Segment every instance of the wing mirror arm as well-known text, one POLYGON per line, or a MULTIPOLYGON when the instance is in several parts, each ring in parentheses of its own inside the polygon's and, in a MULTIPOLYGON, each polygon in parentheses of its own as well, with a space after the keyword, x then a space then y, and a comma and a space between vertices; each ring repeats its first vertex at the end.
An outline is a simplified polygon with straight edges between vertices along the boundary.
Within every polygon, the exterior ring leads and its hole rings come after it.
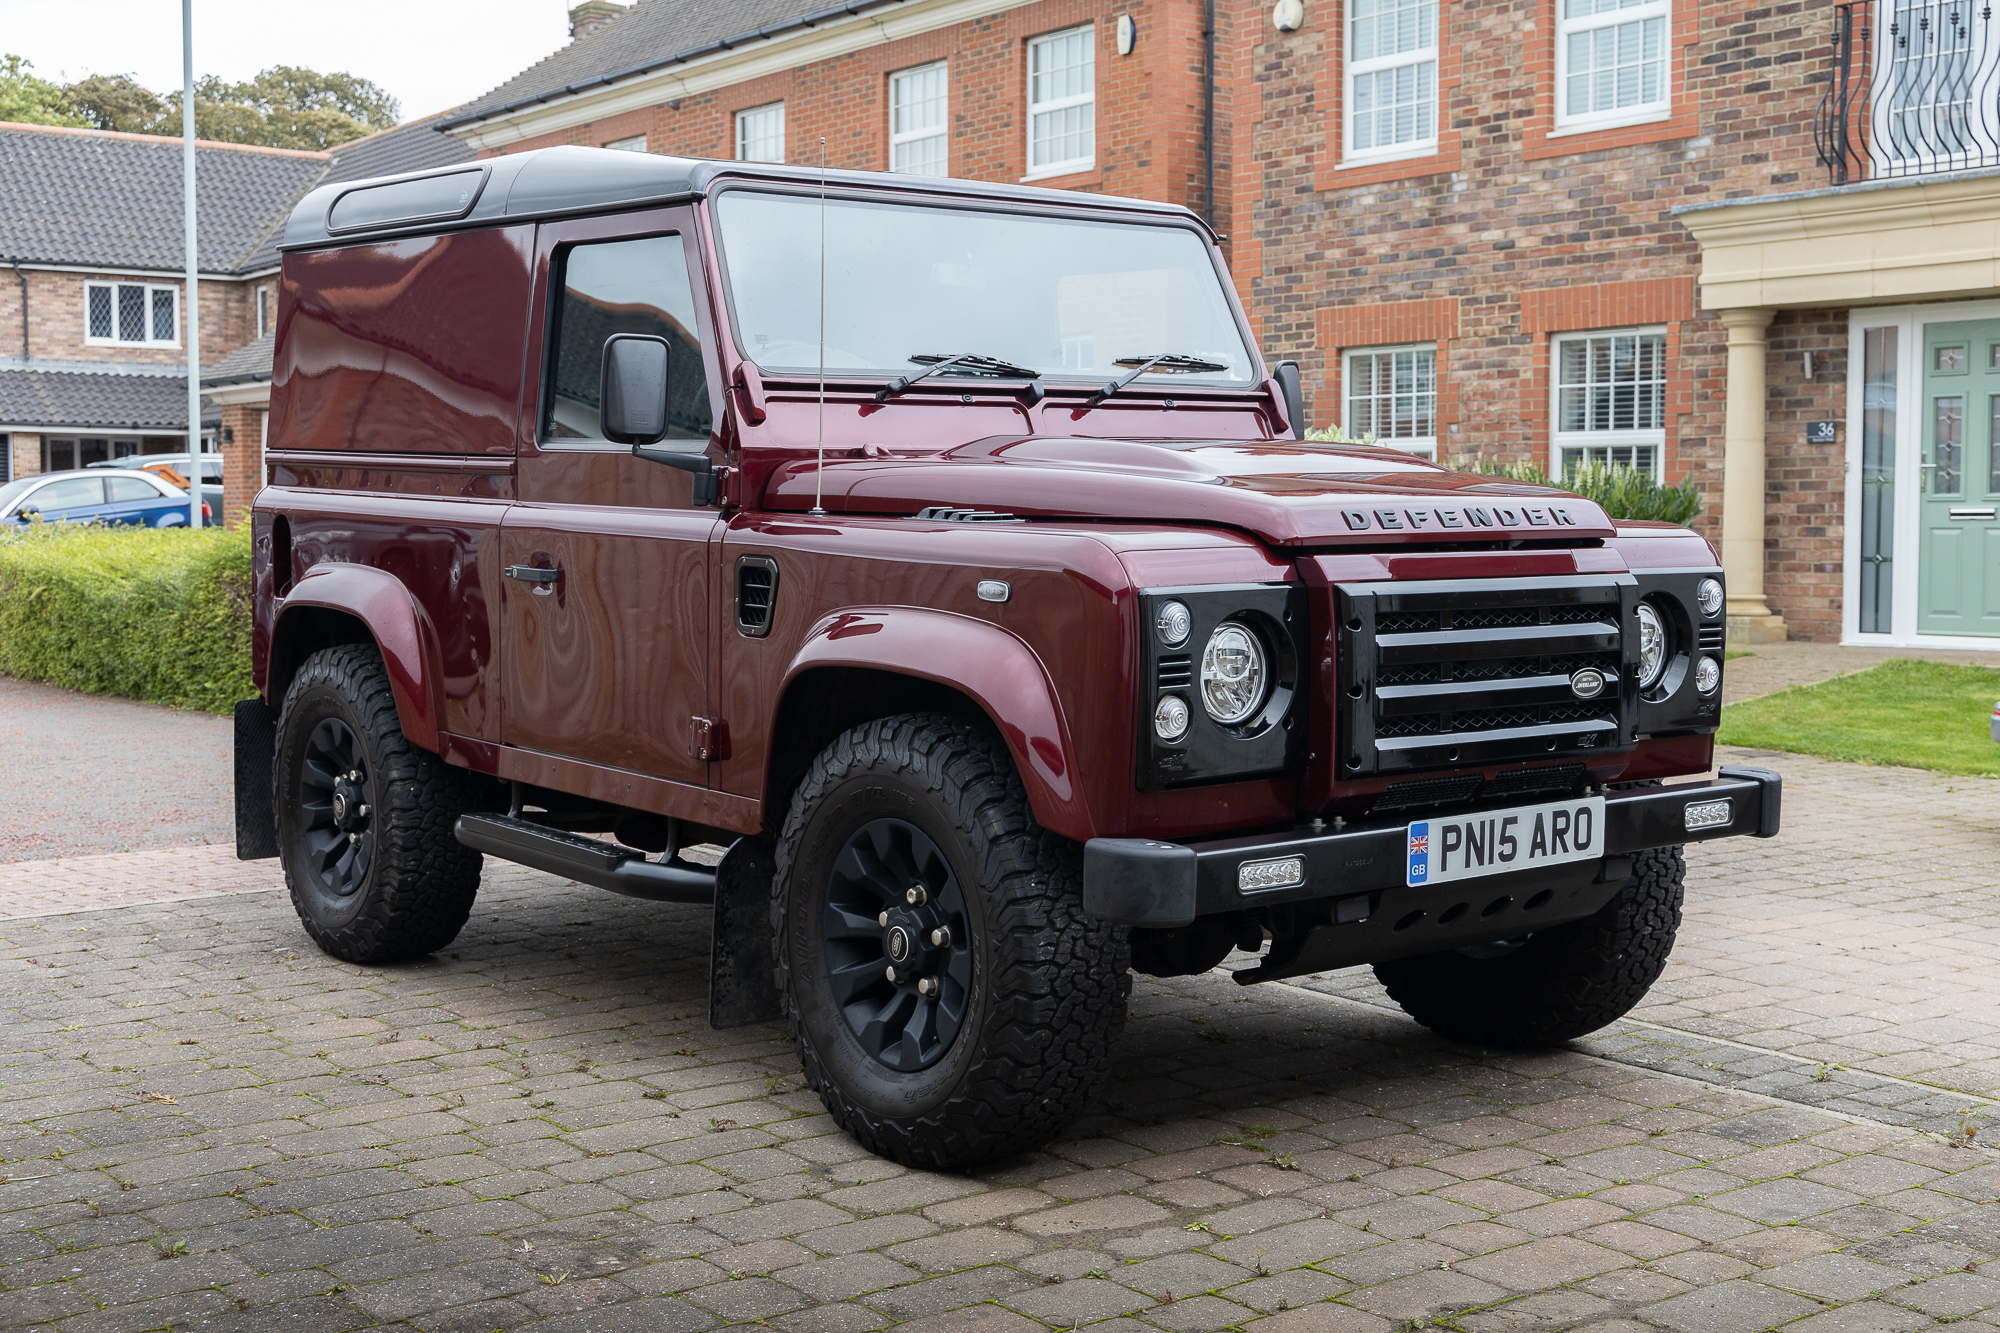
POLYGON ((708 456, 655 447, 669 433, 668 398, 671 347, 663 337, 616 333, 605 341, 601 370, 600 393, 601 426, 606 440, 631 445, 633 456, 694 474, 692 501, 698 505, 716 505, 720 489, 718 471, 708 456))
POLYGON ((1295 361, 1285 360, 1277 363, 1273 368, 1273 377, 1282 395, 1282 405, 1294 439, 1305 440, 1306 425, 1303 408, 1303 386, 1300 368, 1295 361))
POLYGON ((634 457, 693 473, 692 502, 697 505, 712 505, 718 502, 720 471, 705 454, 682 453, 644 445, 634 445, 632 451, 634 457))

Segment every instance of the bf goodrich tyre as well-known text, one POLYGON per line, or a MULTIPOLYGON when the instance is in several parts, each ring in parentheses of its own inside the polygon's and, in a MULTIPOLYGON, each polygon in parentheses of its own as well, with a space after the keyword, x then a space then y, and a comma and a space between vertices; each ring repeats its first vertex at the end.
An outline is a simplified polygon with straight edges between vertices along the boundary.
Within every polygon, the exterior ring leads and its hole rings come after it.
POLYGON ((279 718, 274 783, 281 858, 293 902, 307 932, 325 953, 351 962, 372 963, 419 957, 449 944, 465 923, 476 895, 482 857, 455 841, 455 819, 469 806, 470 778, 407 740, 400 729, 389 681, 379 653, 372 645, 346 645, 316 652, 303 663, 287 691, 279 718))
POLYGON ((1678 846, 1636 854, 1632 879, 1595 915, 1534 934, 1516 947, 1457 950, 1376 964, 1374 971, 1391 996, 1414 1020, 1451 1039, 1488 1047, 1551 1046, 1588 1034, 1626 1014, 1645 994, 1665 967, 1681 918, 1686 863, 1678 846))
POLYGON ((1080 901, 1080 848, 1037 827, 1007 749, 988 729, 944 716, 914 715, 879 720, 848 731, 814 760, 790 807, 776 854, 772 907, 778 980, 806 1078, 839 1124, 873 1152, 913 1166, 940 1168, 984 1161, 1045 1144, 1079 1116, 1104 1073, 1124 1019, 1130 972, 1125 932, 1085 914, 1080 901))

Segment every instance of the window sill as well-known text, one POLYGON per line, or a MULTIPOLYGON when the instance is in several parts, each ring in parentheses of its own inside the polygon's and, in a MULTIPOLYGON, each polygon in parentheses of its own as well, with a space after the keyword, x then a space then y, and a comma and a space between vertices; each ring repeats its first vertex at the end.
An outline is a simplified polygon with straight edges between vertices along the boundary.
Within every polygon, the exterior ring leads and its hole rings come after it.
POLYGON ((1439 152, 1439 144, 1434 140, 1412 150, 1365 156, 1350 156, 1335 165, 1334 170, 1341 171, 1358 169, 1437 156, 1439 152))
POLYGON ((1027 184, 1068 176, 1079 176, 1093 173, 1096 169, 1094 159, 1088 159, 1078 162, 1061 164, 1036 170, 1018 178, 1018 183, 1027 184))
POLYGON ((1585 135, 1600 132, 1666 122, 1673 118, 1672 108, 1668 106, 1649 110, 1641 114, 1574 122, 1562 125, 1548 133, 1544 138, 1555 139, 1585 135))
POLYGON ((86 347, 123 349, 128 350, 180 350, 182 345, 177 342, 130 342, 119 340, 87 339, 83 341, 86 347))

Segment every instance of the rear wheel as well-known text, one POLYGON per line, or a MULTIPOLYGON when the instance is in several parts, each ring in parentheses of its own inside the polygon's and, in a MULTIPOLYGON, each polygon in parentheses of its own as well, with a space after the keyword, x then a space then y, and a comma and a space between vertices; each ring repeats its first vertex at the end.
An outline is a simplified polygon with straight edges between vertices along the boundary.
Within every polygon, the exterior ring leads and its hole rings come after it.
POLYGON ((326 953, 351 962, 372 963, 422 956, 452 941, 469 915, 481 869, 481 855, 457 842, 453 830, 458 815, 471 806, 471 778, 407 740, 401 732, 386 669, 373 645, 347 645, 319 651, 304 662, 288 689, 279 720, 274 782, 280 853, 292 899, 307 932, 326 953))
POLYGON ((1489 1048, 1557 1045, 1600 1029, 1631 1010, 1660 976, 1675 941, 1684 893, 1685 860, 1679 846, 1636 853, 1631 880, 1595 915, 1519 939, 1375 964, 1375 973, 1390 995, 1413 1019, 1448 1038, 1489 1048))
POLYGON ((878 720, 845 733, 814 761, 792 803, 776 853, 773 906, 777 971, 805 1075, 839 1124, 870 1150, 908 1164, 933 1168, 971 1164, 1043 1145, 1076 1119, 1105 1070, 1123 1022, 1129 978, 1125 933, 1082 912, 1078 847, 1037 827, 1007 750, 987 729, 946 717, 919 715, 878 720))

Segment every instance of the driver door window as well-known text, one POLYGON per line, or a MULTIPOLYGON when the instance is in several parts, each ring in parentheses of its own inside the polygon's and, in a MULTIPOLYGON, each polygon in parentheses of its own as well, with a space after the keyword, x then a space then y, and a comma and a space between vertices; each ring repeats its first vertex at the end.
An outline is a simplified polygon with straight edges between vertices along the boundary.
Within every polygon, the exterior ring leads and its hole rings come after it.
POLYGON ((668 439, 707 441, 713 425, 685 253, 679 234, 574 245, 559 254, 551 342, 552 350, 541 432, 543 442, 602 441, 599 395, 603 345, 614 333, 662 337, 670 346, 668 439))

